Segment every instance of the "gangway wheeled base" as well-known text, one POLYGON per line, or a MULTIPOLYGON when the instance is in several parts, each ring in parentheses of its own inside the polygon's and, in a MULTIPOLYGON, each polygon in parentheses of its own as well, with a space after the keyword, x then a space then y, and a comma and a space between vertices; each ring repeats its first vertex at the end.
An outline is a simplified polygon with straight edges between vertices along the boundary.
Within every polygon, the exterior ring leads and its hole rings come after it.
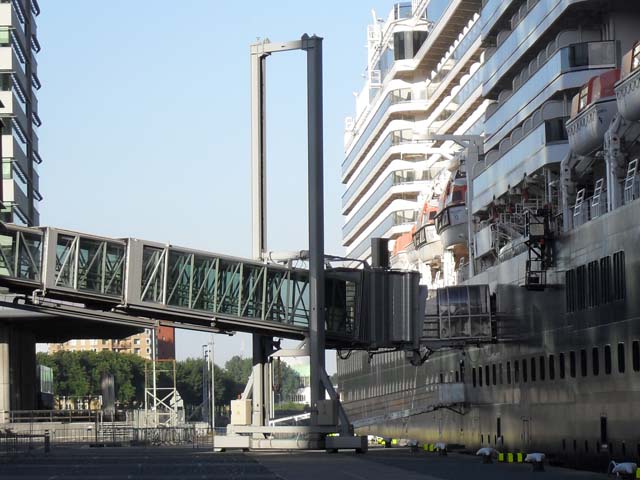
MULTIPOLYGON (((358 453, 366 453, 368 449, 368 441, 367 436, 327 436, 323 438, 316 439, 306 438, 255 438, 250 435, 232 434, 230 435, 214 437, 214 450, 223 452, 229 450, 257 451, 262 450, 326 450, 329 452, 336 452, 339 450, 354 450, 358 453)), ((304 429, 306 434, 310 431, 310 427, 296 427, 304 429)))

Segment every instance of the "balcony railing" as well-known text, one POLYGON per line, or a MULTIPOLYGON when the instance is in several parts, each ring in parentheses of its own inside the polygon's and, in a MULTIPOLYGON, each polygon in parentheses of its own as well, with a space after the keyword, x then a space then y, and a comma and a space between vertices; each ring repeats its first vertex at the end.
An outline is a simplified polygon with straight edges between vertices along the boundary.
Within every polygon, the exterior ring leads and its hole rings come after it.
POLYGON ((362 149, 375 129, 381 127, 380 122, 390 107, 397 104, 407 103, 420 99, 414 98, 413 92, 411 88, 404 88, 402 89, 396 89, 389 92, 376 110, 374 115, 368 120, 366 115, 362 116, 363 122, 356 122, 354 131, 354 135, 358 135, 358 129, 360 125, 357 124, 366 122, 366 126, 364 130, 360 135, 355 145, 350 150, 342 164, 342 170, 343 174, 349 169, 354 162, 360 155, 362 149))

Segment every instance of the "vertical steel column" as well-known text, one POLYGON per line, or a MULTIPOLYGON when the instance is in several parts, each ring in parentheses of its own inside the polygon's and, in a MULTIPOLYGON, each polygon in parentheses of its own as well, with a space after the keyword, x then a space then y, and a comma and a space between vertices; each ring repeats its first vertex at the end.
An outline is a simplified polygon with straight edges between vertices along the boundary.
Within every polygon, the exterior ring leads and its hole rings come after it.
MULTIPOLYGON (((252 252, 254 260, 262 260, 262 254, 266 249, 267 204, 266 199, 266 58, 269 54, 264 52, 263 44, 258 43, 251 46, 251 138, 252 176, 252 252)), ((267 345, 272 339, 256 334, 252 334, 253 356, 252 425, 257 426, 262 426, 266 424, 268 413, 266 406, 265 388, 267 384, 265 373, 266 364, 268 358, 265 352, 267 345)))
POLYGON ((325 292, 324 257, 324 215, 323 192, 323 127, 322 38, 315 36, 309 37, 305 34, 302 38, 302 49, 307 52, 307 90, 308 112, 308 197, 309 219, 309 268, 310 314, 309 336, 310 368, 311 425, 318 425, 317 402, 324 399, 324 389, 321 379, 321 373, 325 367, 325 292))
POLYGON ((252 45, 251 56, 251 135, 252 181, 252 253, 254 259, 260 260, 263 252, 266 247, 266 113, 265 90, 266 56, 269 56, 259 49, 260 44, 252 45))

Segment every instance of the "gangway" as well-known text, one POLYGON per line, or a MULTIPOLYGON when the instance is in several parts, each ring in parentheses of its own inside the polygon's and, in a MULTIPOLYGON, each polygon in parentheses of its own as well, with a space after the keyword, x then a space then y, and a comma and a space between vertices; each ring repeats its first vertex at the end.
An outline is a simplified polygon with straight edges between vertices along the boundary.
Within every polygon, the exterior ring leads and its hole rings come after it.
POLYGON ((74 328, 84 320, 115 323, 140 328, 150 328, 161 324, 220 333, 244 332, 253 333, 253 370, 250 382, 238 404, 245 415, 227 429, 228 436, 215 439, 215 448, 345 448, 366 449, 366 437, 357 437, 324 368, 325 348, 348 349, 403 349, 419 357, 424 339, 428 348, 494 339, 487 295, 479 296, 483 310, 476 313, 475 289, 468 289, 466 313, 458 309, 462 303, 450 297, 438 303, 438 329, 434 335, 424 335, 426 292, 420 289, 418 272, 393 271, 383 265, 364 268, 327 267, 324 251, 322 109, 322 38, 304 35, 300 40, 285 43, 257 42, 251 46, 252 82, 252 128, 253 260, 239 258, 132 238, 110 238, 50 227, 39 228, 0 224, 0 285, 13 299, 0 304, 77 321, 74 328), (266 262, 266 216, 265 63, 272 53, 301 49, 307 53, 309 241, 308 270, 266 262), (310 361, 310 426, 269 425, 270 396, 267 364, 278 347, 273 337, 305 340, 310 361), (324 436, 339 431, 340 437, 324 436))

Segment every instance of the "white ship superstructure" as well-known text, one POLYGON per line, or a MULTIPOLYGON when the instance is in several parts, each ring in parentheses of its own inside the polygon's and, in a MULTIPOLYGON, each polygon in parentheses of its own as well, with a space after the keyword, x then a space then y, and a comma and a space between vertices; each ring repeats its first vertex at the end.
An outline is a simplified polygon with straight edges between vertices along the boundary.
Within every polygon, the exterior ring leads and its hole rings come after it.
MULTIPOLYGON (((423 147, 424 165, 436 171, 416 194, 416 222, 366 231, 378 218, 371 209, 357 243, 344 236, 348 252, 365 259, 368 234, 393 238, 393 267, 421 270, 424 285, 434 288, 426 301, 421 360, 400 350, 344 356, 338 367, 345 408, 366 433, 474 448, 489 446, 504 452, 541 451, 566 464, 601 468, 611 460, 640 460, 640 440, 636 429, 640 400, 640 307, 633 293, 640 282, 638 241, 640 228, 640 2, 615 0, 487 0, 480 1, 413 1, 413 18, 429 18, 427 38, 414 57, 412 83, 425 85, 424 107, 414 121, 410 144, 423 147), (474 336, 472 317, 491 314, 491 342, 465 342, 463 337, 474 336), (459 30, 459 19, 467 22, 457 35, 442 36, 458 42, 442 50, 437 34, 459 30), (441 15, 429 15, 436 2, 441 15)), ((347 167, 345 177, 348 189, 353 179, 347 167)))
MULTIPOLYGON (((441 252, 433 250, 433 254, 426 258, 427 250, 423 248, 422 257, 417 253, 427 242, 427 232, 431 242, 440 241, 433 228, 421 230, 423 243, 413 241, 418 217, 422 220, 425 203, 438 204, 450 174, 449 169, 455 170, 454 157, 460 146, 450 141, 433 141, 432 135, 480 133, 485 104, 481 97, 481 64, 483 58, 478 21, 479 0, 460 0, 448 4, 441 2, 407 2, 395 4, 386 22, 376 20, 368 29, 368 59, 367 80, 362 91, 356 96, 356 116, 346 120, 345 145, 346 155, 343 165, 343 182, 346 186, 342 206, 345 223, 343 230, 343 242, 348 257, 368 260, 371 255, 370 238, 375 237, 389 238, 392 242, 404 235, 404 241, 416 254, 410 254, 412 266, 422 270, 425 284, 434 282, 440 269, 441 252), (437 269, 432 272, 429 267, 437 265, 437 269)), ((453 267, 468 255, 457 251, 455 257, 452 248, 446 257, 453 267)))

